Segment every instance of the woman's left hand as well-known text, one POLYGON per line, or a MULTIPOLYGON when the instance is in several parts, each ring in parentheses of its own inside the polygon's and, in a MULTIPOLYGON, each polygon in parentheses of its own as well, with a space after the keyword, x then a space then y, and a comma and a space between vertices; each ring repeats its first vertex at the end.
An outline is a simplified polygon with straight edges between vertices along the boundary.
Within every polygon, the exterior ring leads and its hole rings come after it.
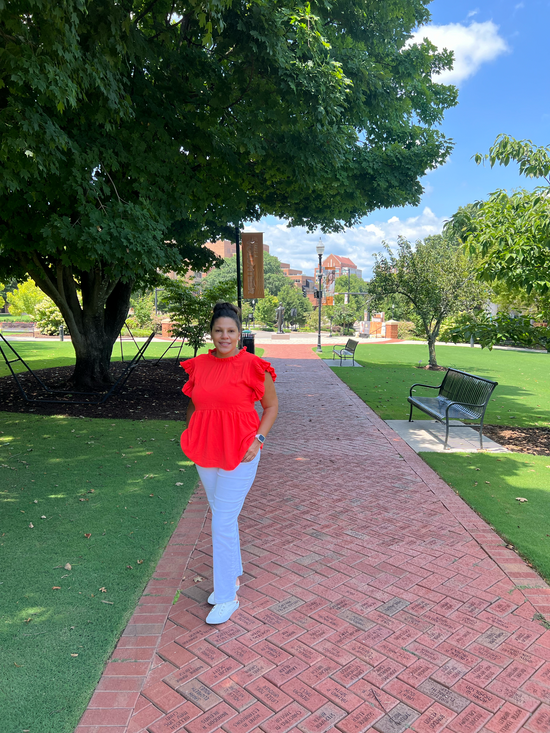
POLYGON ((242 461, 243 462, 251 462, 256 457, 261 446, 260 442, 255 438, 251 445, 247 451, 242 461))

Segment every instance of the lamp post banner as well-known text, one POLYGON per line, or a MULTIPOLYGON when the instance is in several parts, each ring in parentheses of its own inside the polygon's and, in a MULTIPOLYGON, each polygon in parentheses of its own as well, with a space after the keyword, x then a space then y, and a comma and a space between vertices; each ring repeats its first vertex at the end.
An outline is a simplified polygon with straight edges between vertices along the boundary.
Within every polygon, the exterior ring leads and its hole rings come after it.
POLYGON ((245 299, 264 298, 264 266, 263 233, 242 233, 241 235, 243 262, 243 296, 245 299))

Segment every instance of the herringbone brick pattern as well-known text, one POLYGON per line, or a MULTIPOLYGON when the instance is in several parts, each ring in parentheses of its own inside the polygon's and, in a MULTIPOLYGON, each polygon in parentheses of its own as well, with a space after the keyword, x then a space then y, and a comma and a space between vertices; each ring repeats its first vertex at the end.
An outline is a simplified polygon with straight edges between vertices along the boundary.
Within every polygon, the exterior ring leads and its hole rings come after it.
POLYGON ((219 730, 229 733, 326 733, 361 733, 370 729, 385 733, 413 730, 422 733, 548 733, 550 729, 550 636, 536 614, 550 613, 550 588, 381 421, 319 360, 291 359, 286 353, 274 361, 282 410, 262 456, 257 479, 246 502, 240 521, 245 573, 240 594, 241 607, 228 623, 216 628, 204 624, 211 585, 211 546, 203 491, 196 493, 118 646, 109 664, 76 733, 208 733, 219 730), (177 589, 182 593, 175 606, 171 603, 177 589))

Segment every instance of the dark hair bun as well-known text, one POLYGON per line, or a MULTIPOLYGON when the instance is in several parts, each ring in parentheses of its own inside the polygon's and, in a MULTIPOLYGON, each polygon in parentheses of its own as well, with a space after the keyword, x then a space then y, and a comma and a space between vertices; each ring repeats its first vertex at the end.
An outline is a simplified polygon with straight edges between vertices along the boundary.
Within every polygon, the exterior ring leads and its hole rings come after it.
POLYGON ((240 309, 233 304, 228 302, 217 302, 213 309, 213 314, 210 325, 210 330, 212 331, 215 321, 220 318, 232 318, 235 322, 240 330, 242 327, 240 309))

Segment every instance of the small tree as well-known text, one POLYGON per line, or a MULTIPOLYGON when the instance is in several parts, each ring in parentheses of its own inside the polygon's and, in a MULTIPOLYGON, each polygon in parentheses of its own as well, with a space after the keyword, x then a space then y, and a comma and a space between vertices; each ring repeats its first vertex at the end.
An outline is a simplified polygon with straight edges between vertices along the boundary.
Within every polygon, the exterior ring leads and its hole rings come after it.
MULTIPOLYGON (((366 308, 366 297, 368 294, 368 283, 354 274, 339 276, 335 282, 335 292, 340 294, 334 296, 334 302, 335 306, 346 306, 346 310, 341 312, 346 314, 347 323, 350 321, 350 312, 353 311, 354 316, 351 321, 352 325, 355 320, 363 320, 364 312, 366 308), (366 295, 350 295, 348 304, 346 304, 346 296, 349 289, 349 293, 363 293, 366 295)), ((336 321, 336 313, 333 321, 339 325, 345 325, 336 321)))
POLYGON ((435 345, 442 322, 446 317, 462 311, 472 311, 483 306, 487 300, 487 289, 475 279, 474 266, 464 253, 458 240, 451 236, 435 235, 418 242, 414 248, 405 238, 399 237, 396 254, 384 243, 387 255, 375 255, 374 277, 370 286, 371 292, 378 297, 399 293, 408 299, 421 322, 428 342, 430 366, 437 367, 435 345))
POLYGON ((30 278, 27 281, 21 284, 9 294, 9 313, 16 316, 28 315, 36 318, 36 308, 41 302, 45 300, 45 296, 41 289, 40 290, 30 278))
POLYGON ((36 324, 42 334, 52 336, 58 334, 61 326, 63 325, 65 333, 70 333, 60 311, 51 299, 45 298, 37 305, 35 310, 36 324))
POLYGON ((353 304, 342 304, 334 305, 333 314, 333 323, 338 326, 340 326, 345 330, 353 328, 353 324, 357 319, 356 309, 353 304))
POLYGON ((270 295, 266 295, 264 298, 259 300, 256 309, 256 319, 260 322, 266 325, 271 325, 275 322, 276 314, 276 310, 279 301, 277 297, 270 295))
POLYGON ((296 308, 297 314, 296 320, 300 325, 304 325, 308 314, 312 309, 309 299, 304 298, 301 290, 290 283, 280 290, 278 297, 279 302, 285 307, 285 319, 288 323, 291 318, 291 312, 292 308, 296 308))
POLYGON ((205 287, 201 290, 194 285, 188 284, 181 280, 167 280, 164 286, 163 302, 173 321, 172 336, 180 338, 184 338, 193 349, 195 357, 199 349, 206 343, 206 339, 209 329, 213 306, 219 301, 228 300, 232 297, 236 286, 234 282, 224 282, 212 287, 205 287))

